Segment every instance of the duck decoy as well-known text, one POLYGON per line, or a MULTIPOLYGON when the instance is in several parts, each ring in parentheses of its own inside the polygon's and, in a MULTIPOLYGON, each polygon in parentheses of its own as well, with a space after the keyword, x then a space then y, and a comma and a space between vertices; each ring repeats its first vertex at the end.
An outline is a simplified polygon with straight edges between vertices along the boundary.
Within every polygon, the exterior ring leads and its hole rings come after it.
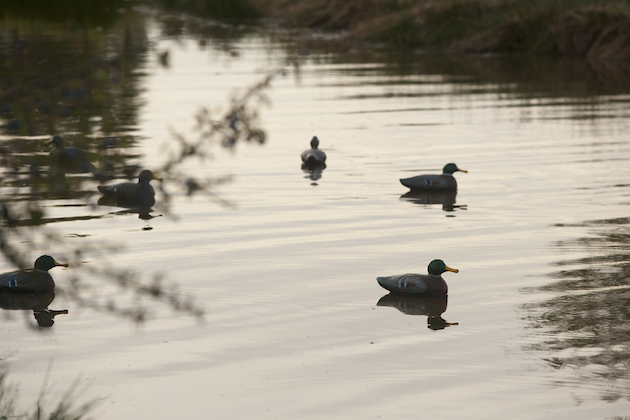
POLYGON ((382 287, 392 292, 434 296, 447 296, 448 292, 448 287, 441 274, 448 271, 456 273, 460 270, 450 268, 441 260, 432 260, 428 266, 428 274, 408 274, 396 275, 385 277, 377 277, 377 281, 382 287))
POLYGON ((467 170, 459 169, 455 163, 449 163, 443 167, 443 173, 440 175, 421 175, 403 179, 400 179, 400 183, 414 191, 418 190, 431 191, 451 191, 457 189, 457 182, 452 173, 459 171, 467 173, 467 170))
MULTIPOLYGON (((155 204, 155 192, 153 188, 150 184, 150 181, 155 180, 162 181, 162 179, 155 176, 151 170, 144 170, 139 174, 137 183, 127 182, 106 186, 98 186, 98 190, 104 195, 104 198, 109 198, 115 201, 115 205, 122 207, 130 207, 149 208, 155 204)), ((100 199, 98 204, 101 204, 100 199)))
POLYGON ((53 138, 45 143, 47 145, 52 144, 53 148, 49 153, 52 165, 68 171, 97 173, 96 168, 89 160, 89 154, 85 151, 77 147, 65 147, 65 140, 63 136, 59 135, 54 135, 53 138))
POLYGON ((61 264, 55 261, 53 257, 46 255, 41 255, 35 262, 33 269, 25 270, 18 270, 0 274, 0 289, 16 292, 21 292, 34 293, 55 291, 55 284, 52 277, 48 271, 56 266, 68 267, 68 264, 61 264))
POLYGON ((311 149, 306 150, 301 154, 301 158, 303 162, 303 168, 310 168, 325 167, 326 155, 322 150, 318 149, 319 143, 318 137, 314 136, 310 143, 311 149))

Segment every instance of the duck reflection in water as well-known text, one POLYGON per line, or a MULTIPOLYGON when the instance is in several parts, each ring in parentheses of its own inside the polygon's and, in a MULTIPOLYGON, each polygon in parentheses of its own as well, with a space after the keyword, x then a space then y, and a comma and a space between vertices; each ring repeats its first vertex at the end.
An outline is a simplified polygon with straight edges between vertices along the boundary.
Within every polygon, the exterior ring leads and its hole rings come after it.
POLYGON ((0 309, 7 310, 32 310, 35 318, 40 327, 51 327, 54 323, 54 317, 61 314, 68 314, 68 310, 53 310, 48 308, 55 298, 55 292, 51 291, 47 292, 33 293, 28 293, 14 292, 6 290, 0 290, 0 309))
POLYGON ((443 319, 441 315, 447 310, 447 296, 435 296, 405 295, 393 292, 384 296, 378 301, 377 306, 382 306, 393 307, 397 309, 401 312, 408 315, 427 315, 427 328, 434 330, 441 330, 451 326, 458 325, 458 323, 450 323, 443 319))
POLYGON ((312 169, 305 167, 305 164, 302 164, 302 169, 307 175, 303 178, 311 179, 309 180, 315 181, 319 180, 322 176, 323 168, 324 170, 325 166, 312 169))
MULTIPOLYGON (((309 175, 305 178, 311 179, 312 181, 316 181, 320 179, 323 171, 326 167, 326 154, 318 148, 319 144, 318 138, 315 135, 310 142, 311 148, 304 151, 301 155, 302 162, 301 169, 309 175)), ((311 185, 317 185, 315 182, 311 185)))
POLYGON ((467 205, 455 205, 457 192, 456 190, 452 191, 439 192, 419 191, 411 190, 400 197, 401 200, 420 205, 442 205, 442 210, 446 212, 452 212, 458 209, 463 210, 467 210, 467 205))

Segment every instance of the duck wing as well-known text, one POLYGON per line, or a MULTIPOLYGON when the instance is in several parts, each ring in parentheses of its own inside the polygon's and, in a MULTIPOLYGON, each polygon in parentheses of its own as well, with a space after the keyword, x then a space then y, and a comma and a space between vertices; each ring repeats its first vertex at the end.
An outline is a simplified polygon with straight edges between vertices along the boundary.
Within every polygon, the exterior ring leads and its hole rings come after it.
POLYGON ((66 154, 65 155, 68 164, 75 166, 78 169, 84 172, 95 172, 96 170, 95 166, 90 162, 89 156, 87 152, 83 150, 76 147, 72 147, 65 149, 66 154))
POLYGON ((98 190, 102 193, 108 195, 113 195, 117 197, 131 197, 135 196, 138 188, 138 184, 130 182, 124 182, 119 184, 104 186, 98 186, 98 190))
POLYGON ((378 284, 390 291, 398 293, 425 294, 429 292, 429 288, 424 278, 427 277, 419 274, 404 274, 400 275, 396 275, 385 277, 377 277, 378 284))
POLYGON ((124 207, 152 207, 155 203, 155 192, 153 188, 150 184, 143 184, 137 183, 126 182, 109 186, 98 186, 99 191, 106 196, 115 198, 117 202, 117 205, 124 207))
POLYGON ((455 179, 453 176, 439 175, 421 175, 399 180, 401 184, 413 190, 445 191, 457 189, 457 184, 455 179))
POLYGON ((326 154, 322 150, 316 149, 310 149, 305 151, 301 154, 301 158, 304 163, 310 165, 323 164, 326 160, 326 154))
POLYGON ((45 292, 54 291, 55 285, 53 280, 50 274, 46 272, 42 272, 35 270, 31 271, 25 270, 19 270, 0 274, 0 289, 18 292, 45 292))
POLYGON ((96 168, 90 161, 89 154, 85 151, 76 147, 69 147, 61 150, 53 149, 50 153, 50 158, 55 164, 60 165, 63 169, 74 172, 89 172, 96 173, 96 168))

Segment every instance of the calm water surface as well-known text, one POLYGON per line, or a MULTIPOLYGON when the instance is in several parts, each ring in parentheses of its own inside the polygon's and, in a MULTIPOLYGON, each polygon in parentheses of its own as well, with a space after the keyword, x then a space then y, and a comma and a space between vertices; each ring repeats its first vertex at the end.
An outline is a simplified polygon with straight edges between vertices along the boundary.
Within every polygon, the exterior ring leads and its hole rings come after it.
MULTIPOLYGON (((630 90, 616 86, 609 73, 581 72, 562 62, 536 68, 526 59, 460 59, 414 53, 394 60, 383 51, 312 51, 274 81, 267 93, 272 105, 260 111, 269 139, 264 146, 239 145, 234 154, 217 149, 214 161, 183 167, 188 174, 235 177, 216 191, 236 208, 226 208, 207 195, 188 197, 168 178, 163 185, 172 195, 172 218, 158 207, 148 222, 106 206, 89 207, 79 198, 43 201, 48 217, 75 219, 48 224, 72 246, 103 241, 125 247, 107 261, 150 277, 158 272, 205 310, 204 322, 157 307, 151 319, 140 328, 103 310, 85 308, 61 294, 50 307, 68 309, 45 334, 32 331, 14 311, 2 320, 0 357, 10 363, 11 378, 20 384, 22 403, 37 398, 50 366, 47 394, 52 402, 78 378, 83 398, 103 398, 97 412, 100 419, 174 418, 271 419, 425 418, 448 419, 609 419, 630 416, 628 248, 630 90), (445 303, 390 297, 375 281, 376 276, 425 271, 429 261, 438 257, 461 272, 444 274, 450 289, 444 320, 457 325, 435 330, 427 328, 427 310, 445 303), (455 174, 460 187, 454 204, 443 197, 408 197, 397 179, 425 172, 438 172, 449 161, 470 172, 455 174), (328 155, 328 166, 316 181, 300 169, 300 155, 315 134, 328 155)), ((122 131, 136 140, 132 148, 123 149, 139 167, 156 167, 164 160, 163 145, 172 144, 172 130, 193 136, 194 116, 200 106, 223 107, 233 90, 259 82, 265 71, 283 64, 289 43, 267 35, 199 41, 195 36, 167 36, 151 23, 147 33, 152 46, 138 67, 136 120, 122 131), (157 50, 170 50, 169 67, 159 65, 157 50)), ((133 295, 87 278, 98 287, 90 293, 112 300, 133 301, 133 295)), ((73 268, 52 271, 59 288, 67 287, 73 268)), ((96 203, 96 180, 83 183, 89 202, 96 203)), ((65 249, 50 249, 52 255, 64 255, 65 249)), ((40 142, 46 135, 22 138, 40 142)), ((103 264, 94 257, 85 264, 103 264)))

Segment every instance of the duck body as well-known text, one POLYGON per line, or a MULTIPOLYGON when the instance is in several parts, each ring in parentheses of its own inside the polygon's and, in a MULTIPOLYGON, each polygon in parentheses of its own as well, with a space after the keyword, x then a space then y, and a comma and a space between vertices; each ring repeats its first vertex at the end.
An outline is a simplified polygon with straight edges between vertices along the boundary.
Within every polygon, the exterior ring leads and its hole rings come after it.
POLYGON ((36 260, 34 268, 29 270, 18 270, 0 274, 0 290, 29 293, 52 292, 55 288, 55 284, 53 279, 48 270, 54 267, 59 266, 67 267, 69 265, 57 263, 51 256, 43 255, 36 260))
POLYGON ((379 285, 388 290, 395 293, 402 293, 418 295, 437 296, 447 296, 448 292, 448 287, 441 274, 446 271, 458 272, 458 270, 447 267, 442 260, 433 260, 428 267, 429 274, 406 274, 383 277, 377 277, 377 281, 379 285))
POLYGON ((113 185, 105 186, 98 186, 98 190, 106 197, 113 198, 118 206, 127 207, 134 207, 149 208, 155 204, 155 191, 149 182, 152 180, 162 180, 158 178, 149 170, 143 170, 139 175, 137 183, 129 182, 125 182, 113 185))
POLYGON ((446 296, 448 293, 448 287, 442 276, 434 276, 410 273, 410 274, 395 275, 386 277, 378 277, 377 280, 382 287, 392 292, 413 294, 420 295, 425 295, 446 296))
POLYGON ((458 168, 456 164, 450 163, 443 168, 443 173, 439 175, 431 174, 421 175, 403 179, 400 179, 400 183, 414 191, 452 191, 457 190, 457 182, 453 175, 455 171, 468 172, 458 168))
POLYGON ((320 167, 325 165, 326 158, 326 154, 322 150, 318 149, 319 143, 318 137, 314 136, 311 141, 311 149, 306 150, 301 154, 301 158, 303 162, 303 166, 312 167, 320 167))
POLYGON ((53 148, 50 152, 49 156, 52 164, 65 170, 76 172, 87 172, 96 173, 96 169, 89 159, 89 154, 85 151, 77 147, 65 147, 65 141, 62 135, 56 135, 49 141, 45 144, 53 144, 53 148))

